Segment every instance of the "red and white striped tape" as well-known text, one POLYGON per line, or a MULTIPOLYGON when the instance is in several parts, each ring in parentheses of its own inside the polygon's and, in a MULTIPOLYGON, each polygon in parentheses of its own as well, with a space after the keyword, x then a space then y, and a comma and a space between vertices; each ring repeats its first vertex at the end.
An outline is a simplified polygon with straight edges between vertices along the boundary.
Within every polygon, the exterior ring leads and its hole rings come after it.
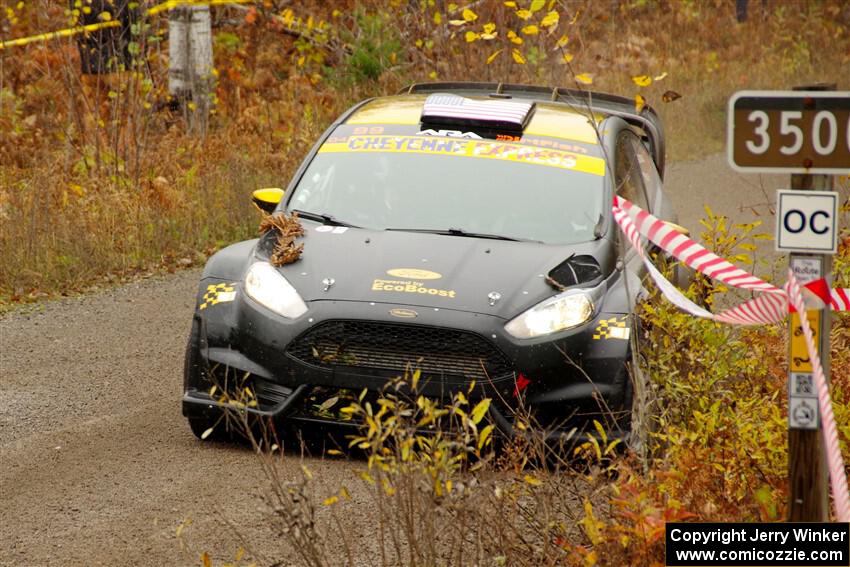
MULTIPOLYGON (((786 291, 762 280, 718 256, 695 241, 677 231, 671 226, 625 199, 617 196, 612 207, 614 217, 630 242, 644 260, 648 268, 651 264, 645 252, 640 237, 645 237, 675 258, 710 278, 718 280, 730 286, 757 292, 762 294, 737 306, 725 310, 717 314, 713 314, 692 303, 678 290, 676 303, 691 304, 685 309, 693 314, 722 322, 747 325, 776 323, 784 320, 790 308, 786 291)), ((850 289, 843 288, 830 289, 823 278, 808 283, 803 286, 835 311, 850 311, 850 289)), ((664 276, 650 268, 650 273, 656 282, 664 276)))
MULTIPOLYGON (((824 278, 809 282, 801 287, 792 270, 789 270, 789 281, 782 290, 737 267, 676 230, 664 222, 621 197, 615 197, 612 211, 615 219, 629 241, 641 257, 650 275, 666 298, 680 308, 694 315, 720 322, 744 325, 769 324, 783 321, 790 311, 802 312, 811 307, 804 302, 802 290, 806 290, 818 300, 819 308, 829 307, 835 311, 850 311, 850 289, 842 288, 831 289, 824 278), (675 258, 709 277, 723 282, 728 285, 762 293, 756 297, 717 314, 712 313, 691 301, 656 269, 645 252, 641 236, 646 238, 675 258)), ((850 494, 842 455, 840 450, 829 388, 819 358, 807 317, 800 317, 808 352, 813 368, 836 517, 841 522, 850 521, 850 494)))
MULTIPOLYGON (((850 493, 848 489, 847 478, 842 457, 829 389, 814 340, 812 331, 807 316, 799 317, 812 367, 814 383, 817 394, 824 442, 831 487, 837 522, 850 522, 850 493)), ((798 312, 803 313, 806 309, 800 286, 792 269, 789 269, 788 290, 791 302, 798 312)))

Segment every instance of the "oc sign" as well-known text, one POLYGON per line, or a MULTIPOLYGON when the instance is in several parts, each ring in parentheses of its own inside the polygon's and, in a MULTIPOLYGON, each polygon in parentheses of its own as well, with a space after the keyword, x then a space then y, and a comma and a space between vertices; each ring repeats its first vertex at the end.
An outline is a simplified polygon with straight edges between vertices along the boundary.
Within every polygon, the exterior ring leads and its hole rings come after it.
POLYGON ((776 233, 776 250, 781 251, 789 251, 827 253, 835 253, 837 248, 837 230, 838 192, 816 191, 777 190, 778 205, 776 233))

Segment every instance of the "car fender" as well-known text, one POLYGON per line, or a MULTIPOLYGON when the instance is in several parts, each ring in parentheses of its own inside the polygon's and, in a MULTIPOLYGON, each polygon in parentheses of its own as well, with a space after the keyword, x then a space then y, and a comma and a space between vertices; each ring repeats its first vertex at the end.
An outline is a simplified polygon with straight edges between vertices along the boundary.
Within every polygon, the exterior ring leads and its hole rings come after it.
POLYGON ((633 313, 637 302, 646 298, 648 291, 643 285, 639 275, 627 269, 617 269, 617 275, 609 279, 608 288, 603 307, 604 311, 610 313, 633 313))
POLYGON ((259 239, 253 239, 236 243, 225 248, 217 252, 207 261, 202 275, 202 279, 213 278, 227 280, 240 280, 242 277, 256 245, 259 239))

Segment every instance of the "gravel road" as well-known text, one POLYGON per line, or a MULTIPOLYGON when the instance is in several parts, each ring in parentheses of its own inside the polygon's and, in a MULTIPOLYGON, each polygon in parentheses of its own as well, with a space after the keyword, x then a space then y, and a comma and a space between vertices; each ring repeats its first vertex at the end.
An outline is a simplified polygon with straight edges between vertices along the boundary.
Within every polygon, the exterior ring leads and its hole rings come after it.
MULTIPOLYGON (((193 437, 180 413, 182 357, 191 317, 198 270, 160 278, 152 278, 88 296, 46 303, 35 312, 9 314, 0 320, 0 565, 199 565, 197 551, 208 550, 219 562, 231 557, 240 544, 239 536, 221 520, 230 520, 251 534, 266 561, 273 556, 274 542, 255 494, 265 481, 255 456, 247 446, 200 443, 193 437), (195 552, 182 553, 174 531, 188 517, 194 521, 185 533, 195 552)), ((729 170, 722 155, 695 162, 673 164, 667 174, 667 187, 680 213, 680 223, 697 231, 704 201, 741 223, 766 213, 776 188, 784 187, 788 177, 741 176, 729 170)), ((353 471, 364 463, 307 458, 307 464, 315 474, 321 494, 331 494, 342 482, 352 486, 353 471)), ((350 506, 353 515, 347 525, 366 547, 374 538, 369 528, 371 511, 357 504, 364 497, 355 493, 350 506)), ((296 475, 301 462, 294 456, 283 461, 283 476, 296 475)), ((772 231, 772 216, 763 216, 768 231, 772 231)))

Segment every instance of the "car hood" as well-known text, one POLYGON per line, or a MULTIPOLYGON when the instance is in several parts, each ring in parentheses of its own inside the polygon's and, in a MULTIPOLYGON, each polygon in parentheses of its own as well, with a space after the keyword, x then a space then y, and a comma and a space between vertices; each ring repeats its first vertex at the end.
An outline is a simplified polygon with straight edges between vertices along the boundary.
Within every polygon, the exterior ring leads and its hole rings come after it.
POLYGON ((573 255, 588 255, 598 259, 604 273, 611 270, 600 257, 611 256, 602 252, 609 243, 603 240, 575 245, 555 245, 397 231, 379 231, 322 225, 305 221, 304 251, 299 260, 279 269, 306 302, 328 300, 384 303, 421 308, 450 309, 490 315, 509 319, 558 291, 545 280, 550 271, 573 255), (493 302, 490 294, 499 294, 499 298, 493 302))

